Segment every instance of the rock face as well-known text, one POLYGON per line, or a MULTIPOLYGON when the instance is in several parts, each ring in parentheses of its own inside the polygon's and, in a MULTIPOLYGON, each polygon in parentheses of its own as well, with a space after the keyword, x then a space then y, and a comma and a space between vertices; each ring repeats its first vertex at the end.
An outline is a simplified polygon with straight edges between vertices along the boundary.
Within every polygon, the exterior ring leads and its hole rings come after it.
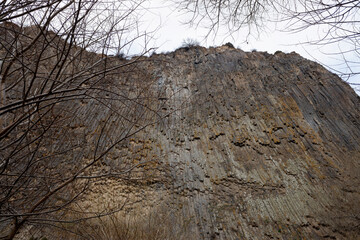
MULTIPOLYGON (((136 90, 137 86, 146 86, 147 95, 156 113, 141 114, 143 105, 133 103, 134 107, 124 100, 123 106, 114 102, 111 108, 120 111, 126 104, 128 112, 122 114, 128 118, 153 120, 156 115, 157 120, 123 142, 110 151, 97 167, 108 172, 130 163, 137 165, 128 172, 128 178, 109 178, 94 183, 82 201, 82 208, 121 207, 121 213, 143 226, 149 226, 158 239, 360 239, 360 99, 351 88, 338 77, 319 65, 295 54, 253 52, 249 53, 227 46, 208 49, 197 47, 179 49, 172 53, 142 57, 136 68, 132 65, 117 76, 113 75, 109 80, 109 89, 119 90, 124 99, 143 95, 136 90)), ((67 106, 70 117, 74 118, 72 125, 56 131, 59 136, 51 135, 54 142, 43 148, 59 152, 70 149, 66 157, 59 160, 76 166, 80 159, 91 158, 91 151, 102 146, 103 139, 115 139, 126 131, 121 127, 124 119, 113 118, 110 110, 91 100, 74 106, 67 106), (99 133, 104 122, 112 123, 107 132, 97 143, 91 144, 92 137, 99 133), (65 142, 75 142, 76 148, 66 148, 65 142)), ((53 159, 46 168, 56 171, 59 165, 53 159)), ((125 61, 114 58, 113 65, 121 64, 125 61)), ((100 92, 99 96, 106 98, 107 93, 100 92)), ((138 236, 133 239, 145 239, 146 233, 144 237, 138 236)), ((88 54, 94 57, 94 63, 97 54, 88 54)))
MULTIPOLYGON (((141 159, 152 157, 158 160, 158 179, 143 185, 134 185, 128 190, 137 200, 128 211, 137 214, 159 214, 161 219, 153 224, 169 230, 173 239, 342 239, 356 239, 360 237, 360 100, 353 90, 337 76, 327 71, 320 65, 305 59, 295 53, 285 54, 279 51, 273 55, 261 52, 248 53, 226 46, 207 49, 199 47, 181 49, 169 54, 153 56, 140 66, 155 78, 152 88, 157 92, 159 102, 163 101, 162 111, 171 114, 167 117, 129 141, 126 149, 139 149, 141 159)), ((118 202, 125 194, 120 182, 108 182, 112 190, 99 189, 105 198, 111 193, 114 197, 108 201, 118 202)))

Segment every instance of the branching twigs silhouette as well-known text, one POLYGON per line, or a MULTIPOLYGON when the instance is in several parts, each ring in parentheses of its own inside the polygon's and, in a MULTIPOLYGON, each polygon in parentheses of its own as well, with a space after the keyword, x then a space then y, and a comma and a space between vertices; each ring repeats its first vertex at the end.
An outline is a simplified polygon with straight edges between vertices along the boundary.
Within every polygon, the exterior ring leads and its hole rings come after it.
MULTIPOLYGON (((114 2, 71 0, 30 1, 3 1, 0 5, 0 169, 0 238, 12 239, 26 227, 32 224, 61 227, 56 223, 82 221, 78 218, 68 218, 67 213, 94 181, 105 178, 126 178, 131 171, 152 160, 132 164, 124 162, 120 167, 109 172, 103 172, 98 167, 101 161, 120 144, 162 118, 151 91, 151 77, 147 78, 148 83, 144 84, 121 76, 137 70, 136 66, 142 60, 142 56, 128 60, 108 56, 113 50, 120 51, 133 42, 144 37, 146 33, 129 36, 130 30, 136 26, 137 20, 134 14, 142 1, 114 2), (117 4, 124 4, 121 9, 117 4)), ((85 216, 90 219, 95 216, 104 216, 114 213, 114 208, 108 211, 85 216)))

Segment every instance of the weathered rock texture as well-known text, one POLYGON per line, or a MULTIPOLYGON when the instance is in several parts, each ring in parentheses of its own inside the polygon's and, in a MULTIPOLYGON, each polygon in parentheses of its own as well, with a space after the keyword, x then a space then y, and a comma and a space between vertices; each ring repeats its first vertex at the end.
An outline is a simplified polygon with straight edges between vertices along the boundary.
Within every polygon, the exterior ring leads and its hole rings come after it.
MULTIPOLYGON (((168 54, 153 56, 140 66, 156 80, 151 86, 158 96, 159 102, 165 101, 161 111, 171 113, 168 117, 130 140, 125 148, 132 157, 137 156, 138 160, 157 159, 157 177, 142 184, 113 181, 99 187, 99 193, 110 202, 117 203, 129 195, 137 201, 126 210, 139 215, 150 214, 160 214, 162 220, 154 221, 154 226, 163 226, 171 232, 173 239, 318 239, 358 239, 360 235, 360 100, 353 90, 337 76, 327 71, 320 65, 305 59, 295 53, 285 54, 279 51, 273 55, 261 52, 246 53, 240 50, 225 46, 217 48, 184 48, 168 54)), ((109 161, 107 166, 114 166, 116 155, 113 162, 109 161)))
MULTIPOLYGON (((337 76, 329 72, 320 65, 305 59, 294 53, 286 54, 278 52, 273 55, 260 52, 247 53, 227 46, 207 49, 201 47, 183 48, 171 53, 142 58, 135 70, 122 72, 120 76, 112 76, 115 92, 117 84, 124 95, 136 95, 136 84, 146 87, 155 109, 160 109, 158 113, 146 116, 167 116, 114 148, 97 167, 109 171, 128 163, 136 164, 147 161, 129 173, 129 180, 114 178, 96 182, 82 203, 85 209, 122 206, 124 215, 144 220, 149 219, 152 227, 166 233, 163 238, 172 239, 356 239, 360 237, 360 100, 353 90, 337 76)), ((109 109, 92 101, 69 107, 74 120, 70 132, 60 132, 59 142, 81 135, 82 140, 88 146, 75 149, 70 157, 76 166, 77 158, 91 157, 91 138, 105 121, 111 122, 108 138, 116 138, 123 133, 122 119, 112 118, 109 109)), ((58 152, 64 146, 57 144, 58 152)))

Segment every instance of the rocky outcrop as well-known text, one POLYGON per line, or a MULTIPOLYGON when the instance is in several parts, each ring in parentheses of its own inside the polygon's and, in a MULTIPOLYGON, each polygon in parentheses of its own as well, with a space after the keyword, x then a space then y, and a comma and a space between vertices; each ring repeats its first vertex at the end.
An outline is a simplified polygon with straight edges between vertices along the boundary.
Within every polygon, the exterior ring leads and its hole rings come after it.
MULTIPOLYGON (((168 116, 130 140, 124 146, 130 159, 137 155, 138 160, 156 160, 156 173, 148 177, 146 182, 132 184, 116 181, 107 181, 108 190, 103 184, 99 191, 103 197, 114 204, 130 195, 137 201, 125 210, 136 215, 161 214, 160 220, 153 225, 169 230, 171 239, 357 239, 360 235, 360 99, 350 87, 337 76, 329 72, 321 66, 294 53, 286 54, 278 51, 274 55, 262 52, 247 53, 227 46, 207 49, 201 47, 185 48, 163 55, 154 55, 141 64, 143 70, 152 76, 152 89, 156 94, 163 114, 168 116)), ((108 167, 114 167, 114 161, 108 161, 108 167)))
MULTIPOLYGON (((109 102, 105 108, 101 101, 82 100, 72 105, 67 105, 58 112, 55 106, 53 111, 67 119, 72 119, 71 124, 48 134, 50 140, 39 151, 45 159, 50 154, 51 160, 43 169, 64 173, 64 169, 58 170, 62 162, 71 169, 81 168, 77 164, 80 160, 95 158, 97 149, 106 149, 106 144, 114 144, 119 138, 124 139, 95 164, 100 174, 126 169, 121 177, 115 176, 95 181, 87 190, 79 205, 90 212, 105 208, 118 208, 125 218, 135 219, 142 227, 150 225, 158 239, 358 239, 360 234, 360 99, 350 87, 338 77, 319 65, 296 54, 253 52, 249 53, 226 45, 221 47, 208 49, 200 47, 182 48, 171 53, 139 58, 138 62, 127 66, 126 60, 113 58, 105 63, 113 66, 124 65, 121 71, 106 78, 108 92, 100 91, 95 93, 97 98, 106 101, 116 94, 122 101, 109 102), (131 126, 134 135, 127 132, 125 121, 133 122, 131 126), (114 117, 113 111, 120 112, 122 117, 114 117), (56 153, 65 153, 66 157, 57 157, 56 153)), ((96 62, 97 54, 86 53, 86 57, 96 62)))

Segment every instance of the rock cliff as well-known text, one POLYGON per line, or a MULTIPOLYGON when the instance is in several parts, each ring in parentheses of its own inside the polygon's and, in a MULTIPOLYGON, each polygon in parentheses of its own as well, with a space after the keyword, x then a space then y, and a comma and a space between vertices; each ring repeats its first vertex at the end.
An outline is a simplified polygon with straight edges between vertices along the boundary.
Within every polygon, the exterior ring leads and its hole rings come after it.
MULTIPOLYGON (((152 56, 139 67, 152 78, 151 90, 155 92, 163 113, 170 113, 165 118, 128 141, 123 147, 132 160, 156 160, 156 173, 149 174, 145 183, 127 183, 108 180, 106 187, 99 185, 97 194, 101 193, 102 199, 115 204, 129 196, 136 202, 127 206, 125 210, 138 216, 156 214, 161 216, 152 223, 157 227, 168 230, 171 239, 353 239, 360 238, 360 99, 347 84, 318 64, 303 58, 295 53, 286 54, 278 51, 274 55, 262 52, 246 52, 226 46, 206 49, 201 47, 183 48, 171 53, 152 56)), ((115 167, 115 157, 106 164, 110 168, 115 167)))
MULTIPOLYGON (((295 53, 281 53, 247 52, 225 45, 221 47, 207 49, 202 47, 181 48, 171 53, 140 57, 136 64, 126 65, 127 60, 114 58, 106 64, 113 66, 120 64, 125 66, 122 71, 107 78, 109 92, 98 91, 98 95, 105 101, 115 94, 127 100, 137 95, 142 103, 125 100, 111 103, 111 108, 105 108, 100 101, 82 100, 73 105, 68 105, 57 112, 56 106, 50 111, 73 119, 68 126, 55 129, 38 151, 43 159, 50 155, 52 160, 43 166, 44 171, 58 171, 57 176, 67 175, 63 169, 57 170, 63 161, 70 170, 80 168, 77 164, 82 159, 91 159, 92 154, 109 143, 113 144, 119 138, 124 140, 109 151, 95 167, 102 173, 110 173, 130 164, 132 168, 122 172, 122 177, 113 176, 93 182, 78 205, 93 212, 106 208, 122 209, 118 214, 135 226, 130 231, 144 227, 145 235, 151 232, 160 239, 360 239, 360 99, 352 89, 337 76, 318 64, 303 58, 295 53), (124 122, 135 118, 132 128, 136 134, 125 135, 124 122), (121 118, 115 118, 110 110, 122 112, 121 118), (57 153, 65 153, 65 157, 57 157, 57 153)), ((92 65, 99 56, 95 54, 85 53, 92 65)), ((45 69, 47 62, 39 67, 45 69)), ((112 228, 120 228, 116 223, 112 228)))

